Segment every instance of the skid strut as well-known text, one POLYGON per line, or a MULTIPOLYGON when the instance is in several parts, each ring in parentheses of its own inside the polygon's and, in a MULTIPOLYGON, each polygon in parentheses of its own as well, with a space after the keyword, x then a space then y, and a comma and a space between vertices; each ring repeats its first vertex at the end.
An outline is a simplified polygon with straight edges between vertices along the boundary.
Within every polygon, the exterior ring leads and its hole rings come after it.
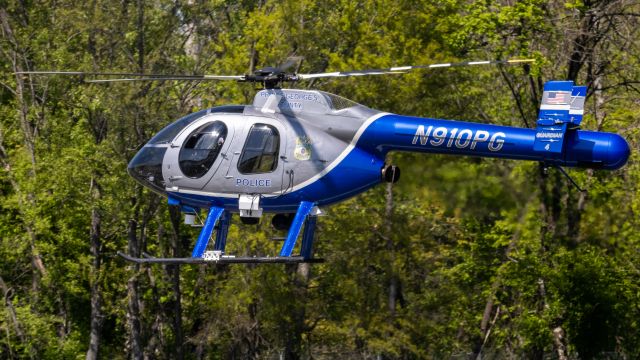
MULTIPOLYGON (((211 207, 206 219, 195 246, 192 252, 192 258, 202 258, 207 246, 216 223, 221 216, 225 209, 216 207, 211 207)), ((219 230, 218 235, 221 234, 219 230)))
MULTIPOLYGON (((298 209, 293 221, 291 225, 287 236, 280 252, 280 257, 290 257, 295 245, 301 229, 307 218, 314 206, 311 202, 302 201, 298 209)), ((313 235, 313 230, 311 230, 311 238, 313 235)))
POLYGON ((132 257, 121 252, 117 254, 128 261, 141 264, 219 264, 242 263, 252 264, 271 263, 319 263, 325 260, 312 258, 313 243, 317 217, 315 205, 311 202, 301 201, 279 255, 274 257, 239 257, 225 254, 226 241, 232 214, 220 207, 211 207, 190 258, 159 258, 151 256, 145 253, 143 258, 132 257), (302 233, 302 242, 300 248, 300 256, 291 256, 301 231, 302 233), (206 251, 209 242, 214 230, 216 230, 216 237, 213 251, 206 251))

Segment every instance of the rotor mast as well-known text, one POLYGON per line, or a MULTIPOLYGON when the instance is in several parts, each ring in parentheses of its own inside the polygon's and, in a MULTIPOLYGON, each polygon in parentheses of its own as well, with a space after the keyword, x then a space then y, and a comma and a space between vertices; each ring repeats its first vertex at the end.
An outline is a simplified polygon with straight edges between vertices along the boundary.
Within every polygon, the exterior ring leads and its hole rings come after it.
POLYGON ((243 79, 239 80, 239 82, 253 82, 262 83, 265 89, 277 89, 281 88, 284 82, 295 82, 301 79, 296 73, 288 73, 280 68, 266 67, 261 69, 257 70, 252 74, 248 75, 245 75, 243 79))

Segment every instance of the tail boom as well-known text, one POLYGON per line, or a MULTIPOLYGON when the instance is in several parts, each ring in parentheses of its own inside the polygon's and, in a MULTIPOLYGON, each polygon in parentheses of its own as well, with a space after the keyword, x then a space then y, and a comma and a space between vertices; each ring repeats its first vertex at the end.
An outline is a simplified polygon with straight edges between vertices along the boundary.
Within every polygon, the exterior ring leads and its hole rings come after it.
MULTIPOLYGON (((546 153, 534 150, 534 144, 545 134, 532 129, 493 125, 437 119, 411 117, 391 114, 379 118, 366 129, 358 141, 358 146, 383 155, 390 151, 405 151, 448 154, 539 161, 559 166, 595 168, 613 170, 618 169, 626 163, 630 153, 629 146, 622 136, 612 133, 576 130, 564 134, 563 151, 555 153, 546 153)), ((549 133, 550 138, 556 135, 549 133)))

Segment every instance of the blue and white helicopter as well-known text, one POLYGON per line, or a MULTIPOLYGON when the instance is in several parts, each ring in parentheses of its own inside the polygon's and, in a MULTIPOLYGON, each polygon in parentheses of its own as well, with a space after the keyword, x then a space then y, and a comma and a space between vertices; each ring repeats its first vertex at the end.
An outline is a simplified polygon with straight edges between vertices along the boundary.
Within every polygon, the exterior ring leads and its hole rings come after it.
POLYGON ((545 84, 536 129, 397 115, 375 110, 336 95, 316 90, 282 89, 281 84, 306 79, 400 73, 416 69, 489 64, 516 64, 532 60, 504 60, 393 67, 388 69, 309 74, 287 73, 284 68, 264 68, 251 75, 229 76, 208 75, 196 76, 149 76, 137 74, 126 79, 96 79, 87 82, 154 80, 232 80, 263 83, 264 89, 256 94, 252 104, 214 107, 185 116, 160 131, 138 152, 128 165, 129 174, 141 184, 168 198, 169 204, 179 206, 185 214, 185 223, 193 224, 197 215, 206 209, 207 215, 191 256, 187 258, 136 258, 120 253, 125 259, 139 263, 291 263, 320 261, 312 256, 316 219, 322 213, 320 208, 350 198, 382 182, 396 182, 400 176, 399 169, 384 162, 389 151, 406 151, 538 161, 553 167, 579 167, 614 170, 624 166, 630 154, 629 144, 620 136, 613 133, 580 130, 587 86, 576 86, 570 81, 550 81, 545 84), (271 220, 276 229, 289 230, 279 254, 271 257, 236 257, 225 252, 230 219, 237 212, 244 223, 255 223, 265 213, 276 213, 271 220), (292 256, 298 237, 302 238, 298 254, 292 256), (215 229, 215 240, 211 250, 208 245, 215 229))

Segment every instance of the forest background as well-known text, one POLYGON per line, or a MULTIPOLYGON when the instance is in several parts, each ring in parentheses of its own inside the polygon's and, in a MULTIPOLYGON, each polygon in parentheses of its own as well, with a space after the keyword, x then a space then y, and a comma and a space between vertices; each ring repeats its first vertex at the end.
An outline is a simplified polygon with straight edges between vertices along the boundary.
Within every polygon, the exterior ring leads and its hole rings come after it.
MULTIPOLYGON (((150 358, 154 359, 337 358, 638 358, 640 354, 640 166, 637 155, 640 119, 639 2, 626 0, 580 1, 505 0, 251 1, 101 1, 23 1, 0 4, 0 293, 0 358, 150 358), (262 66, 275 65, 292 55, 304 56, 303 73, 465 60, 536 58, 535 64, 524 66, 459 68, 417 71, 406 75, 330 80, 296 84, 336 93, 376 109, 403 114, 534 128, 543 82, 566 79, 589 86, 584 128, 621 133, 633 148, 628 166, 616 171, 569 170, 571 176, 589 192, 581 193, 554 169, 544 173, 538 163, 437 155, 393 153, 390 160, 403 170, 399 184, 378 187, 344 203, 325 209, 328 216, 320 218, 315 251, 325 264, 289 266, 132 266, 113 255, 118 251, 173 256, 189 253, 198 231, 181 224, 180 213, 126 175, 127 162, 150 137, 173 120, 197 110, 218 105, 251 103, 255 90, 252 84, 164 82, 86 85, 79 78, 14 75, 18 70, 67 70, 177 74, 243 74, 262 66)), ((279 244, 267 218, 258 227, 240 226, 237 217, 231 230, 229 250, 237 254, 275 254, 279 244)))

